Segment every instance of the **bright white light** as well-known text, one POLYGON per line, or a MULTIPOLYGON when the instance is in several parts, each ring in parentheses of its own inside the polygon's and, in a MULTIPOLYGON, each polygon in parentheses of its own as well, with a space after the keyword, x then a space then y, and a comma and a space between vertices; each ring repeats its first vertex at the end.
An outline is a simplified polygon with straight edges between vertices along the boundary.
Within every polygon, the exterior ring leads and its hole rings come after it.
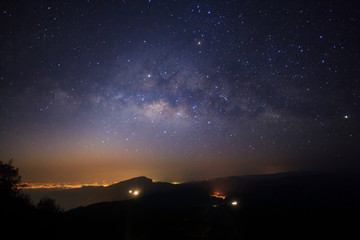
POLYGON ((129 194, 132 194, 133 191, 131 190, 129 190, 129 194))
POLYGON ((133 192, 134 197, 135 196, 139 195, 139 190, 138 192, 137 190, 133 192))
POLYGON ((236 201, 234 201, 232 202, 231 203, 232 206, 237 206, 238 204, 238 202, 236 201))

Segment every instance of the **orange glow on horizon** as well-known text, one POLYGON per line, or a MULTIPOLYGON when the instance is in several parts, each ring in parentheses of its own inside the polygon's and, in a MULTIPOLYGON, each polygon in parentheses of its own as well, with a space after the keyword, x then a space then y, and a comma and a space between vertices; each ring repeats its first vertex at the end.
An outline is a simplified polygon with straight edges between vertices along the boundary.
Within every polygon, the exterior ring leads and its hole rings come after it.
POLYGON ((104 183, 100 183, 96 182, 97 183, 85 184, 81 184, 63 183, 65 184, 59 183, 25 183, 21 184, 20 188, 23 189, 57 189, 55 188, 64 189, 72 189, 90 186, 97 187, 106 187, 113 184, 118 183, 116 182, 108 183, 102 182, 104 183))
POLYGON ((226 197, 227 196, 220 194, 222 193, 217 192, 213 192, 213 193, 209 195, 212 197, 219 198, 224 200, 226 197))

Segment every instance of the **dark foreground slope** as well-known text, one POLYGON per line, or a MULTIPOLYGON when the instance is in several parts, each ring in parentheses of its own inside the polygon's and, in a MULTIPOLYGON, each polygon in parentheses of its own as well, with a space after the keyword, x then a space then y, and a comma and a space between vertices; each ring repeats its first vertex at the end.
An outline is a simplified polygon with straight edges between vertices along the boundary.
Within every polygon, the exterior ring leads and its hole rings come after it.
MULTIPOLYGON (((103 202, 70 210, 64 213, 39 212, 31 209, 26 211, 19 209, 13 204, 15 210, 7 211, 2 217, 8 220, 1 233, 5 236, 11 231, 15 239, 31 238, 44 239, 236 239, 281 238, 291 239, 298 238, 315 238, 338 237, 342 239, 359 238, 360 190, 360 178, 356 176, 347 176, 301 173, 287 173, 281 174, 221 178, 212 180, 175 185, 163 184, 158 186, 153 183, 141 185, 143 194, 129 200, 103 202), (225 200, 220 196, 226 196, 225 200)), ((130 186, 114 186, 114 195, 118 190, 122 194, 130 186)), ((149 180, 140 178, 140 182, 149 180)))
POLYGON ((342 237, 353 234, 357 234, 358 218, 360 211, 360 183, 358 177, 292 173, 260 176, 233 177, 193 183, 182 184, 168 191, 148 195, 141 198, 124 201, 100 203, 72 210, 66 213, 66 228, 79 237, 116 237, 120 239, 228 239, 253 238, 257 236, 294 238, 298 236, 309 237, 317 236, 321 237, 338 235, 342 237), (208 194, 216 192, 220 195, 227 195, 225 199, 212 197, 208 194), (238 205, 231 205, 236 201, 238 205))

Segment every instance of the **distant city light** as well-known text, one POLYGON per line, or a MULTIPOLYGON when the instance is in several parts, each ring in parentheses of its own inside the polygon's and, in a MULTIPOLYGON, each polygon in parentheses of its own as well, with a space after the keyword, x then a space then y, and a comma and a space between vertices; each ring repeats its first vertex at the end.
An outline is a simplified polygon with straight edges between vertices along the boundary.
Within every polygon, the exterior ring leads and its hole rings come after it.
POLYGON ((236 201, 234 201, 232 202, 231 203, 232 206, 237 206, 238 204, 238 202, 236 201))
POLYGON ((183 182, 173 181, 172 180, 171 184, 176 184, 174 185, 178 184, 181 184, 183 182))
POLYGON ((138 196, 140 192, 139 190, 129 190, 129 194, 133 196, 138 196))

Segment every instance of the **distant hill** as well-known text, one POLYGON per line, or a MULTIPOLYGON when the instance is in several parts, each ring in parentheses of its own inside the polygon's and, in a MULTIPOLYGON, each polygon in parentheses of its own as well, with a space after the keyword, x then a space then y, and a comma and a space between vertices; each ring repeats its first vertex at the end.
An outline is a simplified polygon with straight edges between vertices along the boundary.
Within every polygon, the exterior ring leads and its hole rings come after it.
POLYGON ((294 238, 320 238, 337 237, 343 239, 358 235, 358 217, 360 213, 360 176, 354 175, 336 175, 300 172, 277 174, 227 177, 186 183, 175 185, 168 183, 154 183, 151 179, 140 177, 121 182, 107 187, 88 187, 58 191, 52 193, 61 205, 67 202, 68 209, 75 205, 80 206, 67 211, 59 217, 55 218, 51 226, 58 226, 58 238, 63 239, 69 237, 79 239, 108 239, 112 238, 125 239, 252 239, 273 237, 290 239, 294 238), (137 197, 134 191, 139 191, 137 197))
MULTIPOLYGON (((151 183, 147 185, 142 185, 144 193, 136 202, 138 209, 171 209, 173 210, 185 208, 191 206, 214 205, 218 204, 229 205, 232 201, 236 201, 244 208, 258 211, 275 212, 281 211, 286 212, 295 212, 320 211, 330 209, 351 209, 360 208, 360 177, 356 176, 342 176, 311 173, 304 173, 293 172, 279 174, 238 176, 213 179, 208 181, 190 182, 177 185, 173 185, 166 183, 151 183), (221 199, 222 195, 226 199, 221 199)), ((107 203, 97 203, 81 209, 81 211, 95 209, 99 210, 103 205, 105 209, 111 207, 127 212, 127 207, 121 210, 121 206, 128 204, 135 204, 134 201, 118 201, 110 202, 108 199, 107 203)), ((111 199, 121 198, 123 196, 117 192, 126 192, 127 181, 108 187, 113 190, 107 190, 108 195, 110 192, 111 199)), ((131 179, 131 185, 134 185, 131 179)))
POLYGON ((154 182, 150 179, 145 177, 137 177, 105 187, 99 186, 86 186, 74 189, 27 189, 23 191, 29 195, 34 202, 37 202, 44 196, 50 197, 56 199, 57 203, 66 210, 99 202, 107 202, 124 200, 142 196, 153 193, 169 190, 174 186, 169 183, 154 182), (129 191, 138 191, 138 196, 134 196, 133 192, 129 194, 129 191))
POLYGON ((29 194, 34 202, 37 202, 41 197, 46 196, 56 199, 57 203, 66 210, 103 202, 117 202, 134 198, 139 198, 144 204, 149 201, 149 207, 153 208, 158 205, 161 207, 166 207, 171 203, 180 203, 184 205, 189 201, 193 204, 198 200, 202 203, 206 198, 215 199, 209 195, 214 195, 226 196, 228 201, 231 199, 237 199, 248 208, 260 209, 262 208, 288 210, 296 210, 308 208, 342 207, 346 203, 350 207, 358 206, 358 202, 349 199, 360 199, 359 195, 360 189, 360 178, 356 176, 343 176, 312 173, 291 172, 278 174, 262 175, 236 176, 213 179, 205 181, 190 182, 176 185, 163 182, 154 182, 150 179, 145 177, 137 177, 111 185, 107 187, 93 187, 89 186, 76 189, 59 189, 55 190, 43 189, 26 190, 25 192, 29 194), (134 191, 138 191, 138 195, 134 196, 134 191))
POLYGON ((295 236, 306 237, 310 236, 322 238, 326 236, 351 236, 358 230, 358 222, 357 217, 360 213, 360 176, 342 176, 308 173, 284 173, 282 174, 246 176, 221 178, 205 181, 184 183, 171 187, 164 191, 151 192, 139 198, 120 201, 98 203, 70 210, 66 214, 66 218, 75 221, 68 224, 69 229, 80 236, 85 234, 128 239, 234 239, 275 236, 289 239, 295 236), (79 222, 88 229, 94 229, 91 233, 82 231, 72 226, 79 222))

